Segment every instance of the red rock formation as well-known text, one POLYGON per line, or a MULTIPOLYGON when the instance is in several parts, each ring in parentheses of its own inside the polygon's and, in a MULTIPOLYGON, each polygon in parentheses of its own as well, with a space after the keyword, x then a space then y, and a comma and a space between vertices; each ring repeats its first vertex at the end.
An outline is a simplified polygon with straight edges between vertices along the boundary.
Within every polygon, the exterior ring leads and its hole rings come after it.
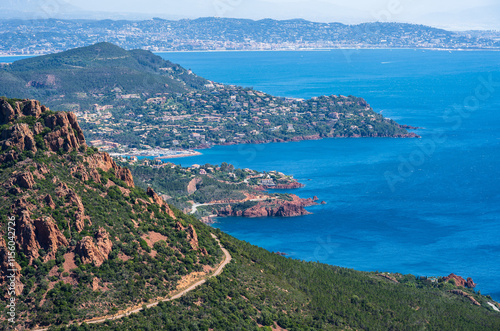
POLYGON ((202 178, 196 177, 197 178, 193 178, 188 184, 187 187, 187 191, 188 195, 192 194, 197 191, 197 186, 201 181, 202 183, 202 178))
POLYGON ((293 199, 290 201, 278 199, 269 201, 261 201, 251 207, 244 210, 233 210, 232 206, 228 205, 216 211, 218 216, 233 216, 256 217, 278 216, 285 217, 298 216, 310 214, 305 208, 305 207, 318 204, 311 199, 302 199, 295 195, 291 195, 293 199))
POLYGON ((43 137, 47 150, 56 152, 60 150, 69 151, 81 149, 86 149, 85 139, 82 131, 77 122, 76 117, 73 113, 59 112, 42 117, 49 109, 41 105, 38 101, 30 100, 17 101, 14 108, 6 101, 2 99, 0 102, 0 124, 12 124, 12 126, 2 131, 0 146, 3 150, 15 147, 17 151, 11 151, 0 156, 0 162, 4 162, 16 160, 21 152, 26 151, 37 152, 37 148, 34 136, 42 133, 46 127, 52 130, 43 137), (15 120, 29 115, 37 120, 31 129, 29 125, 25 123, 13 123, 15 120))
POLYGON ((6 100, 2 99, 0 99, 0 125, 8 123, 13 121, 16 117, 20 116, 21 112, 21 111, 18 104, 16 104, 16 107, 12 107, 6 100))
POLYGON ((445 282, 446 281, 450 281, 452 278, 454 281, 456 286, 473 288, 477 285, 473 282, 472 278, 467 278, 467 281, 463 278, 452 273, 448 276, 443 278, 445 282))
POLYGON ((377 275, 392 281, 396 283, 399 283, 399 281, 394 277, 387 274, 382 273, 377 275))
POLYGON ((35 227, 30 217, 30 213, 26 210, 22 210, 22 211, 18 213, 18 216, 16 220, 16 238, 18 248, 20 251, 24 251, 25 255, 30 259, 30 261, 39 257, 39 252, 38 252, 41 247, 36 238, 35 227))
POLYGON ((36 230, 36 234, 37 240, 41 247, 45 248, 49 253, 45 258, 46 261, 55 257, 55 253, 59 247, 68 246, 68 242, 64 235, 60 231, 54 221, 50 216, 36 219, 34 223, 36 230))
POLYGON ((34 154, 37 150, 36 145, 34 138, 33 132, 29 128, 28 124, 24 123, 18 123, 9 128, 2 131, 2 149, 16 148, 20 151, 32 151, 34 154))
POLYGON ((50 194, 47 194, 45 198, 44 199, 44 200, 48 207, 52 208, 50 209, 55 209, 56 206, 50 194))
POLYGON ((470 277, 467 278, 466 287, 471 288, 477 287, 476 286, 477 284, 473 282, 472 278, 470 277))
POLYGON ((134 187, 134 183, 131 171, 130 170, 130 169, 117 166, 116 177, 120 179, 126 183, 128 187, 134 187))
POLYGON ((89 217, 85 215, 85 209, 82 202, 80 197, 71 189, 64 183, 61 182, 58 186, 55 191, 57 196, 63 198, 67 201, 68 205, 76 205, 77 210, 75 212, 75 226, 78 232, 82 231, 85 225, 85 220, 88 220, 89 224, 92 224, 89 217))
POLYGON ((85 139, 83 133, 76 120, 76 115, 70 112, 58 112, 45 118, 45 126, 53 130, 47 134, 44 138, 46 144, 50 151, 59 151, 60 149, 67 151, 78 150, 80 146, 86 147, 85 139))
POLYGON ((474 305, 481 306, 481 305, 474 297, 467 293, 460 290, 451 290, 450 293, 456 294, 462 296, 463 296, 469 299, 474 305))
POLYGON ((16 220, 16 241, 18 249, 24 251, 25 254, 31 261, 39 257, 39 249, 44 248, 48 253, 44 258, 45 261, 55 258, 55 253, 61 246, 68 246, 68 242, 55 223, 55 221, 50 217, 39 218, 33 221, 28 210, 25 208, 18 211, 18 217, 16 220))
POLYGON ((25 188, 30 189, 34 186, 35 182, 32 174, 28 172, 24 172, 19 174, 15 177, 15 184, 16 184, 21 187, 25 188))
POLYGON ((148 187, 147 192, 147 194, 150 198, 151 202, 158 204, 159 206, 164 208, 168 215, 174 219, 176 219, 174 212, 173 212, 165 201, 150 187, 148 187))
POLYGON ((164 200, 159 197, 154 190, 150 187, 148 187, 146 192, 149 197, 150 197, 150 201, 157 204, 161 207, 165 204, 164 200))
POLYGON ((186 231, 187 233, 187 238, 190 243, 191 247, 195 250, 198 250, 199 247, 197 234, 192 224, 189 224, 186 231))
MULTIPOLYGON (((117 178, 123 181, 130 187, 134 187, 133 178, 130 169, 121 167, 116 164, 114 160, 110 157, 108 153, 100 152, 102 153, 96 153, 92 155, 85 158, 85 161, 89 164, 87 168, 90 169, 101 169, 106 172, 113 169, 117 178)), ((97 180, 93 177, 98 177, 100 183, 100 176, 97 174, 91 172, 91 175, 96 182, 97 180)))
POLYGON ((101 228, 95 234, 96 243, 93 238, 89 236, 84 237, 78 242, 76 247, 75 252, 80 255, 83 263, 93 263, 97 266, 101 266, 103 262, 107 260, 110 253, 112 249, 112 243, 109 237, 109 233, 105 230, 101 228))

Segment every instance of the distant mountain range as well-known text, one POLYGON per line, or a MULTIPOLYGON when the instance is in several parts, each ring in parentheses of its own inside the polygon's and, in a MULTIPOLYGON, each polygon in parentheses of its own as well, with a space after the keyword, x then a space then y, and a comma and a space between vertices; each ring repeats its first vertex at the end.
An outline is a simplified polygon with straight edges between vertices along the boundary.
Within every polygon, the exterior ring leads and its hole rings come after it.
POLYGON ((321 49, 328 48, 424 48, 447 49, 500 49, 500 33, 488 31, 481 33, 453 32, 421 25, 397 23, 366 23, 355 25, 347 25, 339 23, 318 23, 299 19, 279 21, 270 19, 258 20, 223 18, 201 18, 193 20, 184 19, 178 21, 158 19, 139 21, 37 19, 40 17, 26 17, 26 20, 3 20, 0 24, 0 54, 8 55, 25 54, 47 54, 104 41, 113 43, 126 49, 147 49, 153 51, 235 50, 321 49))

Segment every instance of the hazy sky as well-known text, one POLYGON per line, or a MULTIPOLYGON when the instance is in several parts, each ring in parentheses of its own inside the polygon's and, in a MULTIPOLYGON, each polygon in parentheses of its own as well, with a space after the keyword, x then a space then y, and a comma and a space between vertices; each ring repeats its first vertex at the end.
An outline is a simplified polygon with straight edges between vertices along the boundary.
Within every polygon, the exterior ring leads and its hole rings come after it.
POLYGON ((9 8, 19 11, 26 11, 44 7, 54 17, 73 17, 79 13, 96 18, 150 18, 154 16, 170 19, 191 18, 210 16, 246 18, 256 19, 269 18, 279 19, 302 18, 313 21, 351 23, 374 21, 401 22, 417 23, 457 30, 474 29, 500 29, 500 0, 494 0, 333 0, 0 0, 0 8, 9 8))

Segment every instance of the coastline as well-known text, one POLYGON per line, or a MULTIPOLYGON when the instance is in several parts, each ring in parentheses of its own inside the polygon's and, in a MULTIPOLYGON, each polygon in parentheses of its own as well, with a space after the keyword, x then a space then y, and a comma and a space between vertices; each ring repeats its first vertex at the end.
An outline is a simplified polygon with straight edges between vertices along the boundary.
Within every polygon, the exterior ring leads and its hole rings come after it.
POLYGON ((202 153, 195 151, 194 153, 180 154, 164 156, 159 156, 154 158, 163 159, 179 158, 186 157, 202 155, 202 153))
MULTIPOLYGON (((247 49, 229 50, 225 49, 207 50, 182 50, 174 51, 170 50, 158 51, 153 52, 154 54, 171 53, 206 53, 229 52, 282 52, 321 51, 344 50, 352 50, 356 51, 371 50, 408 50, 445 51, 473 52, 478 51, 490 51, 499 52, 500 48, 475 48, 471 49, 457 48, 440 48, 418 47, 345 47, 329 47, 327 48, 289 48, 267 49, 247 49)), ((2 57, 32 57, 48 55, 53 53, 27 54, 16 54, 0 53, 0 61, 2 57)), ((56 53, 63 52, 61 51, 63 50, 55 52, 56 53)))

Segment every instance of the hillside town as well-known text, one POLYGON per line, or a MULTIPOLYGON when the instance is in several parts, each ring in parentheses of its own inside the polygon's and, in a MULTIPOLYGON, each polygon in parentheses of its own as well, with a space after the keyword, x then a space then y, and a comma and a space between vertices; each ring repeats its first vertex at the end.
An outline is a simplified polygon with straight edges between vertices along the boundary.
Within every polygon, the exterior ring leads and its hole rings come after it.
POLYGON ((193 20, 170 21, 156 18, 143 21, 87 21, 54 19, 29 21, 7 20, 0 21, 0 55, 37 55, 54 53, 103 41, 111 42, 127 49, 141 48, 156 52, 167 51, 248 50, 287 50, 349 48, 419 48, 442 49, 500 49, 500 33, 496 31, 477 31, 455 32, 419 25, 396 23, 367 23, 355 25, 347 25, 339 23, 318 23, 300 19, 283 21, 268 19, 258 21, 212 17, 193 20))

